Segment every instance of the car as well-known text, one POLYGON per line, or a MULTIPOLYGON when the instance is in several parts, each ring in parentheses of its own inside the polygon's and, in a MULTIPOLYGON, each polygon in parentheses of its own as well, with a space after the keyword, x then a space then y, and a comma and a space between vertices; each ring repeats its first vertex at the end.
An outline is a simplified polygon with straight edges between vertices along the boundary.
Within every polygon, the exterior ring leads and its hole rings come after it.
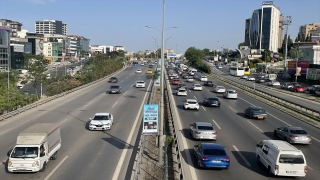
POLYGON ((171 74, 170 77, 170 79, 179 78, 178 74, 171 74))
POLYGON ((220 107, 221 103, 218 97, 205 97, 203 100, 203 106, 213 106, 220 107))
POLYGON ((272 80, 268 82, 268 85, 271 86, 280 86, 280 82, 279 82, 275 80, 272 80))
POLYGON ((153 67, 152 63, 150 66, 149 64, 149 68, 153 68, 153 67))
POLYGON ((216 142, 217 138, 217 132, 214 128, 212 124, 207 122, 196 122, 192 124, 190 124, 190 132, 194 140, 195 139, 200 140, 204 139, 215 140, 216 142))
POLYGON ((176 85, 180 84, 180 79, 176 78, 174 78, 175 79, 172 79, 171 83, 173 84, 171 85, 176 85))
POLYGON ((189 77, 189 75, 188 74, 184 74, 182 77, 185 79, 188 79, 189 77))
POLYGON ((189 82, 193 82, 194 81, 193 76, 188 76, 187 80, 185 81, 189 82))
POLYGON ((112 85, 109 90, 109 94, 113 94, 116 93, 120 94, 121 92, 121 86, 119 85, 112 85))
POLYGON ((213 81, 205 81, 203 85, 204 86, 211 86, 211 88, 214 84, 213 81))
POLYGON ((17 85, 18 90, 19 89, 21 89, 25 86, 22 84, 21 84, 17 85))
POLYGON ((109 113, 105 112, 100 112, 102 113, 96 113, 93 117, 93 118, 88 119, 90 120, 88 128, 90 129, 88 130, 110 130, 113 124, 113 115, 109 113))
POLYGON ((307 88, 307 92, 308 90, 310 94, 315 94, 315 89, 316 89, 320 87, 320 85, 312 85, 308 87, 307 88))
POLYGON ((264 78, 260 77, 256 78, 255 77, 255 82, 258 83, 265 83, 266 82, 264 78))
POLYGON ((135 87, 137 88, 141 88, 139 87, 144 88, 145 88, 146 85, 144 81, 140 80, 138 82, 137 80, 135 87))
POLYGON ((214 92, 217 93, 225 93, 226 92, 226 88, 223 86, 215 86, 214 88, 214 92))
POLYGON ((267 118, 267 113, 262 107, 254 106, 248 106, 250 107, 246 108, 244 112, 246 116, 248 116, 250 118, 265 119, 267 118))
POLYGON ((202 91, 202 86, 199 84, 193 84, 192 88, 191 89, 195 91, 195 90, 202 91))
POLYGON ((291 89, 295 86, 301 85, 300 84, 296 82, 292 82, 292 86, 290 86, 286 89, 290 91, 291 91, 291 89))
POLYGON ((249 81, 255 81, 255 77, 249 76, 248 76, 246 80, 249 81))
POLYGON ((230 159, 222 145, 215 143, 199 143, 198 145, 194 145, 194 155, 196 159, 197 163, 198 168, 214 168, 229 169, 230 165, 230 159))
POLYGON ((148 74, 152 74, 153 73, 151 69, 148 69, 146 73, 148 74))
POLYGON ((208 80, 207 76, 201 76, 200 81, 203 82, 208 81, 208 80))
POLYGON ((303 129, 301 127, 291 126, 284 126, 282 127, 276 128, 274 131, 274 136, 288 142, 288 143, 301 144, 311 144, 312 139, 310 135, 303 129))
POLYGON ((183 108, 186 109, 194 109, 199 110, 199 105, 197 101, 198 100, 192 99, 187 99, 183 101, 183 108))
POLYGON ((236 90, 232 89, 227 89, 226 92, 223 93, 223 98, 237 99, 237 94, 236 90))
POLYGON ((242 79, 247 79, 249 77, 247 75, 243 75, 239 78, 242 79))
POLYGON ((222 66, 220 65, 217 66, 218 69, 222 69, 222 66))
POLYGON ((146 64, 142 63, 139 65, 143 66, 146 64))
POLYGON ((141 69, 137 69, 136 72, 137 73, 142 73, 142 70, 141 69))
POLYGON ((307 88, 304 87, 300 85, 296 85, 291 88, 290 89, 291 91, 296 92, 305 92, 307 88))
POLYGON ((176 93, 177 96, 182 96, 180 95, 187 96, 187 90, 184 88, 179 88, 176 93))
POLYGON ((118 81, 117 77, 111 77, 108 82, 117 83, 118 81))
POLYGON ((183 88, 187 90, 188 89, 187 85, 183 83, 179 83, 176 88, 177 90, 181 88, 183 88))

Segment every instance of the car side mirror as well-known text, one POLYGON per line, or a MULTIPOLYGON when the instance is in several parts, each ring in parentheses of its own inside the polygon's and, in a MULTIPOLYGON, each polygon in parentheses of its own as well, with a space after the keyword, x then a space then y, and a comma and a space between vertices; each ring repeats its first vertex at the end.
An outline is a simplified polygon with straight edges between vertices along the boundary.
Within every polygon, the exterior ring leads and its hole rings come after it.
POLYGON ((9 150, 7 153, 8 158, 9 157, 12 151, 13 150, 9 150))

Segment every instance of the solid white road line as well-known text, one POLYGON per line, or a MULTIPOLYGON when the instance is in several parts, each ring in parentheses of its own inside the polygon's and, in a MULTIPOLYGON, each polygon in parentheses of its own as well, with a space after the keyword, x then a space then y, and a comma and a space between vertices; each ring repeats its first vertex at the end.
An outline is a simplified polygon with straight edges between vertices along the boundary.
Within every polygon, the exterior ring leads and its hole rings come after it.
POLYGON ((201 107, 206 111, 206 110, 202 105, 201 107))
POLYGON ((123 94, 124 96, 127 92, 127 91, 123 94))
POLYGON ((216 126, 220 129, 222 129, 220 127, 214 119, 212 119, 212 120, 216 126))
POLYGON ((269 115, 280 121, 289 126, 291 126, 291 125, 283 120, 282 120, 279 118, 269 113, 266 113, 269 115))
POLYGON ((311 138, 320 143, 320 140, 312 136, 311 137, 311 138))
POLYGON ((246 121, 252 125, 261 132, 263 133, 263 131, 251 122, 248 120, 246 121))
POLYGON ((228 106, 229 108, 235 112, 238 112, 232 108, 233 107, 228 106))
POLYGON ((237 152, 247 165, 248 166, 252 166, 250 164, 243 155, 234 144, 233 146, 234 148, 237 152))
POLYGON ((68 157, 67 155, 53 170, 48 174, 44 180, 48 180, 52 175, 61 165, 68 157))
POLYGON ((66 121, 68 119, 66 119, 61 122, 58 124, 60 125, 66 121))
MULTIPOLYGON (((140 107, 134 123, 131 130, 127 140, 126 141, 127 144, 130 144, 131 140, 132 140, 133 134, 136 130, 138 128, 136 128, 139 118, 141 114, 144 103, 148 93, 146 93, 144 97, 140 107)), ((121 168, 125 159, 126 153, 127 155, 128 148, 125 148, 122 152, 122 153, 119 160, 114 173, 112 179, 113 180, 118 180, 121 168)), ((150 85, 153 83, 149 83, 149 85, 147 89, 147 91, 149 91, 150 85)))
POLYGON ((111 107, 114 108, 115 106, 118 102, 118 101, 111 107))
POLYGON ((198 99, 196 98, 198 97, 194 96, 195 99, 198 99))
POLYGON ((314 169, 309 166, 308 167, 307 165, 308 169, 312 170, 314 169))
POLYGON ((92 102, 93 101, 89 102, 86 106, 85 104, 84 108, 91 104, 92 102))

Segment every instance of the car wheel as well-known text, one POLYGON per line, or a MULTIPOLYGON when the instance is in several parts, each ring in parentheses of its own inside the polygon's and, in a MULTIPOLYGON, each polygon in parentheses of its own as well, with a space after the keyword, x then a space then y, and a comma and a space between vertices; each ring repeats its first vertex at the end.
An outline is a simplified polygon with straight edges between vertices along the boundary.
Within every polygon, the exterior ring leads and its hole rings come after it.
POLYGON ((56 160, 57 158, 57 153, 59 152, 55 152, 51 158, 52 160, 56 160))
POLYGON ((276 131, 274 131, 274 137, 277 138, 278 136, 276 131))
POLYGON ((45 171, 47 167, 47 163, 45 161, 42 168, 40 171, 41 172, 45 172, 45 171))
POLYGON ((198 168, 202 168, 201 165, 201 161, 199 159, 198 161, 198 168))
POLYGON ((268 167, 269 173, 269 174, 272 178, 273 174, 270 166, 268 167))

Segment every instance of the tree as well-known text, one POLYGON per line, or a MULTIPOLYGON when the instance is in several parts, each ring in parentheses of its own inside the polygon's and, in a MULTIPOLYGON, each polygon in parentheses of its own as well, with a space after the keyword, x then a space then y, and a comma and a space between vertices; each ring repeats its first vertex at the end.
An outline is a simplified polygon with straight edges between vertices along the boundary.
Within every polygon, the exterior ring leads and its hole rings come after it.
POLYGON ((189 47, 185 53, 185 57, 188 61, 190 65, 195 65, 197 61, 197 60, 201 60, 204 56, 202 50, 197 49, 194 47, 190 47, 190 49, 189 47))
POLYGON ((152 75, 147 75, 147 79, 157 80, 160 76, 159 70, 158 72, 156 69, 152 75))
POLYGON ((125 57, 125 52, 122 50, 118 50, 118 56, 123 57, 125 57))
POLYGON ((245 42, 242 42, 238 44, 238 49, 240 49, 240 46, 245 46, 245 42))
POLYGON ((211 54, 210 49, 206 48, 202 50, 204 56, 210 56, 211 54))

